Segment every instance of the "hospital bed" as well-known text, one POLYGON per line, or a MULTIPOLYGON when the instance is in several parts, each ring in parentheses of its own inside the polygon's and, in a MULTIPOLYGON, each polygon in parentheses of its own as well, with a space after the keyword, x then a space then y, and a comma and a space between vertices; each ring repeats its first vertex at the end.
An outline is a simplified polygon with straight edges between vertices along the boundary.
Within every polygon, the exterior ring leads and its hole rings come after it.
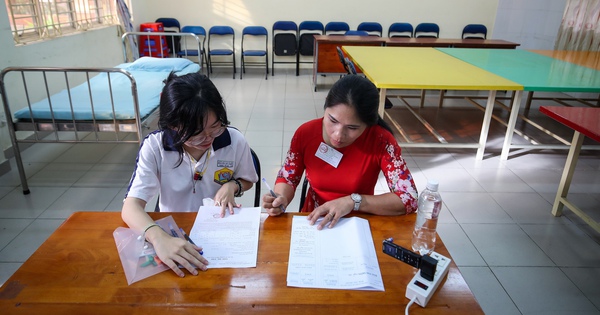
MULTIPOLYGON (((18 143, 104 143, 127 142, 139 143, 143 137, 143 132, 157 118, 159 99, 165 80, 171 71, 179 75, 201 71, 201 65, 187 58, 166 58, 142 57, 130 62, 126 62, 111 68, 26 67, 10 67, 3 69, 0 75, 0 90, 13 150, 24 194, 29 194, 29 189, 18 143)), ((196 35, 188 33, 168 33, 168 36, 178 36, 196 38, 200 50, 201 43, 196 35)), ((125 39, 129 36, 139 36, 136 34, 123 35, 124 52, 131 42, 125 39)))

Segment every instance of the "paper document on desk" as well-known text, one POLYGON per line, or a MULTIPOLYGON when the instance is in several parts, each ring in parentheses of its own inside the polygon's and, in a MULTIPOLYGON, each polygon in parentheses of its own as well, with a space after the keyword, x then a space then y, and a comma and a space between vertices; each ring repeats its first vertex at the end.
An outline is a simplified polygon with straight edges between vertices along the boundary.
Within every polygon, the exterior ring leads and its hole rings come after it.
POLYGON ((213 206, 201 206, 199 210, 190 234, 190 237, 198 246, 203 248, 203 257, 209 261, 208 268, 241 268, 256 267, 257 260, 258 242, 260 222, 260 215, 261 211, 260 207, 250 208, 234 208, 234 215, 230 215, 227 209, 224 219, 220 217, 221 207, 213 206))
POLYGON ((373 290, 384 291, 384 287, 373 241, 368 221, 359 217, 343 218, 332 229, 326 228, 317 231, 317 224, 311 226, 306 216, 294 216, 293 221, 287 279, 287 286, 298 287, 336 289, 373 290))

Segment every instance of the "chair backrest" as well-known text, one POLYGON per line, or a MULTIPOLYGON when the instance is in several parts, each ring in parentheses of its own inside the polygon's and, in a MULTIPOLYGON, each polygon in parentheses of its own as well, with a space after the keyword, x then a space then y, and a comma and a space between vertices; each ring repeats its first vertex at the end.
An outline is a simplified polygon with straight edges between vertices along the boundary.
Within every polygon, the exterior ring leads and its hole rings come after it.
POLYGON ((302 185, 300 199, 298 212, 300 212, 302 210, 306 197, 308 189, 309 184, 307 179, 305 177, 302 185))
POLYGON ((356 75, 357 73, 356 67, 352 61, 347 56, 345 59, 345 63, 346 63, 349 74, 356 75))
POLYGON ((344 56, 343 52, 339 46, 336 46, 337 53, 341 64, 342 64, 347 73, 351 73, 350 72, 348 68, 347 64, 345 60, 345 56, 344 56))
POLYGON ((254 185, 255 189, 254 207, 260 207, 261 191, 261 165, 258 156, 253 149, 251 149, 251 153, 253 160, 254 166, 259 179, 254 185))
MULTIPOLYGON (((189 54, 199 56, 204 54, 206 38, 206 30, 201 26, 193 26, 184 26, 181 30, 182 33, 190 33, 194 34, 199 37, 201 41, 201 45, 200 50, 202 51, 196 52, 198 48, 195 41, 188 37, 181 37, 180 42, 180 51, 179 56, 186 56, 189 54)), ((202 61, 202 56, 199 60, 202 61)))
POLYGON ((318 21, 304 21, 300 23, 298 30, 299 37, 298 46, 298 51, 300 55, 307 56, 313 56, 314 52, 314 40, 313 35, 317 34, 320 35, 324 34, 324 27, 322 23, 318 21))
POLYGON ((229 26, 213 26, 209 29, 208 36, 208 46, 209 54, 212 53, 211 44, 214 40, 214 36, 223 37, 228 38, 226 37, 231 36, 231 42, 223 40, 221 41, 216 41, 220 44, 225 44, 229 47, 225 49, 227 49, 232 53, 234 52, 235 34, 234 29, 229 26))
POLYGON ((414 36, 415 38, 423 37, 438 38, 439 36, 439 26, 435 23, 420 23, 415 27, 414 36))
POLYGON ((273 24, 272 33, 272 40, 273 54, 280 56, 291 56, 295 55, 297 51, 298 41, 298 27, 296 23, 292 21, 278 21, 273 24))
POLYGON ((268 36, 268 32, 266 28, 262 26, 247 26, 243 28, 242 35, 265 36, 268 36))
POLYGON ((335 21, 336 22, 330 22, 325 25, 325 35, 343 35, 346 31, 350 30, 348 23, 335 21))
POLYGON ((413 32, 414 30, 412 24, 403 22, 399 22, 391 24, 388 30, 388 37, 407 37, 409 38, 413 36, 413 32))
POLYGON ((209 30, 209 35, 234 35, 234 31, 232 27, 228 26, 212 26, 209 30))
POLYGON ((357 30, 362 31, 366 31, 369 35, 381 37, 383 29, 381 24, 377 22, 363 22, 358 25, 357 30))
POLYGON ((369 33, 365 31, 361 30, 348 30, 350 31, 346 31, 344 35, 353 36, 369 36, 369 33))
POLYGON ((179 21, 177 19, 173 18, 159 18, 154 22, 158 22, 162 23, 164 28, 177 28, 176 32, 177 31, 178 33, 181 29, 181 26, 179 21))
POLYGON ((469 24, 464 27, 464 28, 462 32, 462 37, 463 39, 468 38, 473 38, 486 39, 487 35, 487 29, 485 25, 479 24, 469 24))
POLYGON ((182 33, 192 33, 199 36, 206 36, 206 31, 204 27, 200 26, 184 26, 181 30, 182 33))

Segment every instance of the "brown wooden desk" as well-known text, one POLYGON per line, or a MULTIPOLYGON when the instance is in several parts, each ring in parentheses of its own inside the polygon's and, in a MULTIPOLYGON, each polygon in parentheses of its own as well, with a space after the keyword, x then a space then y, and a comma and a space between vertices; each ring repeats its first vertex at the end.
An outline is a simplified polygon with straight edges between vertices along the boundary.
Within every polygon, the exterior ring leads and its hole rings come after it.
POLYGON ((314 49, 313 78, 314 90, 317 91, 318 77, 321 75, 342 75, 347 74, 339 58, 337 51, 337 47, 348 46, 383 46, 386 39, 384 38, 372 36, 356 36, 334 35, 314 35, 315 42, 314 49))
MULTIPOLYGON (((112 235, 115 227, 124 226, 119 213, 95 212, 77 212, 67 219, 0 289, 0 308, 3 314, 175 314, 247 314, 251 313, 270 314, 367 314, 402 313, 409 300, 405 296, 406 286, 417 270, 381 252, 383 238, 393 237, 397 244, 409 248, 414 215, 396 217, 359 215, 369 220, 386 291, 329 290, 287 287, 286 283, 291 231, 292 213, 278 217, 261 216, 257 268, 230 269, 210 269, 196 277, 186 273, 186 277, 180 278, 170 271, 166 271, 128 286, 112 235)), ((414 303, 409 314, 484 314, 453 261, 447 277, 424 309, 414 303)), ((189 232, 195 218, 196 213, 171 213, 178 225, 189 232)), ((451 257, 439 237, 435 249, 444 256, 451 257)), ((149 213, 155 219, 169 215, 164 213, 149 213)))
POLYGON ((386 39, 386 46, 411 47, 434 47, 457 48, 491 48, 514 49, 521 44, 519 44, 503 40, 489 39, 457 39, 435 38, 410 38, 395 37, 386 39))

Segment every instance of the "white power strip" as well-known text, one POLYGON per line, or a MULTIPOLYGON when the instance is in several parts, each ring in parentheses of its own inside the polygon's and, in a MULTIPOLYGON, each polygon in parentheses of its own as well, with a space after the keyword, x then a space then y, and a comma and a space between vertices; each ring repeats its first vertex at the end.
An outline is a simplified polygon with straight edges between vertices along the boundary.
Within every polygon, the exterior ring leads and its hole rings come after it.
POLYGON ((416 297, 416 303, 423 307, 425 307, 431 298, 441 282, 448 272, 449 265, 452 260, 438 253, 432 252, 430 256, 438 261, 433 281, 426 280, 421 275, 419 270, 407 286, 406 297, 410 300, 416 297))

